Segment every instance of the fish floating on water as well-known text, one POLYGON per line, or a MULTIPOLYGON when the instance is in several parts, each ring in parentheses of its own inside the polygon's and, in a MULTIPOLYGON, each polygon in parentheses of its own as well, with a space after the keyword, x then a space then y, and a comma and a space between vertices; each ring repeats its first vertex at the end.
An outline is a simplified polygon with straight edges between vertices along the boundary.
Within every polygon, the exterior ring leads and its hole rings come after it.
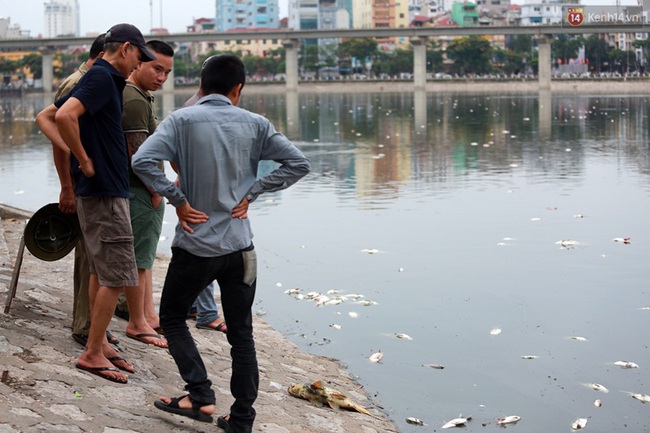
POLYGON ((562 249, 572 249, 582 245, 578 241, 566 239, 565 240, 561 240, 556 242, 556 245, 560 245, 561 250, 562 249))
POLYGON ((407 417, 406 420, 407 423, 411 424, 425 426, 426 424, 421 419, 414 417, 407 417))
POLYGON ((515 424, 521 420, 521 417, 516 415, 511 415, 513 416, 507 416, 502 418, 498 418, 496 419, 498 424, 502 426, 508 424, 515 424))
POLYGON ((645 404, 646 404, 650 403, 650 396, 645 394, 629 392, 627 391, 620 391, 629 395, 633 398, 645 404))
POLYGON ((604 385, 596 383, 587 383, 583 384, 583 385, 588 387, 594 390, 599 392, 608 393, 609 391, 604 385))
POLYGON ((459 417, 451 420, 444 424, 442 427, 444 429, 459 427, 465 426, 467 422, 471 420, 472 418, 471 416, 465 417, 463 417, 459 415, 459 417))
POLYGON ((625 369, 630 369, 639 368, 639 365, 633 362, 629 361, 617 361, 613 364, 625 369))
POLYGON ((594 404, 595 407, 601 407, 602 405, 602 401, 600 399, 596 399, 593 404, 594 404))
POLYGON ((568 338, 575 341, 587 342, 588 340, 587 338, 579 336, 572 336, 568 338))
POLYGON ((423 364, 422 366, 434 369, 439 369, 441 370, 445 368, 444 365, 440 364, 423 364))
POLYGON ((498 328, 494 328, 490 331, 490 335, 498 335, 502 333, 502 329, 498 328))
POLYGON ((522 354, 521 359, 530 360, 537 359, 540 357, 536 355, 523 355, 522 354))
POLYGON ((571 424, 571 428, 575 431, 575 430, 579 430, 585 428, 587 424, 588 420, 587 418, 578 418, 571 424))
POLYGON ((629 237, 625 238, 619 237, 615 238, 613 238, 612 241, 617 243, 630 244, 631 242, 631 238, 629 237))
POLYGON ((396 338, 401 339, 408 340, 410 341, 414 339, 407 334, 398 332, 394 334, 396 338))
POLYGON ((384 355, 382 355, 384 354, 380 351, 377 352, 372 354, 368 359, 372 362, 376 363, 380 362, 384 355))
POLYGON ((359 412, 371 416, 373 415, 360 405, 353 402, 347 397, 339 392, 325 387, 322 381, 318 380, 310 384, 303 384, 293 385, 288 387, 288 393, 293 396, 307 400, 313 404, 320 407, 327 405, 333 409, 344 409, 359 412))

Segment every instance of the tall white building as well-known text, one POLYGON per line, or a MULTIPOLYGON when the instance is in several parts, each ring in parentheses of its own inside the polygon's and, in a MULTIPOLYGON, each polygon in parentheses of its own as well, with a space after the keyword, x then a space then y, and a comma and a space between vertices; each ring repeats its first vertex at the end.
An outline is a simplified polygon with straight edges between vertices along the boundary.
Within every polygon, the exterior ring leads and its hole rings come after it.
POLYGON ((62 36, 80 36, 80 22, 79 5, 78 0, 52 0, 48 3, 45 3, 44 22, 44 38, 52 38, 62 36))

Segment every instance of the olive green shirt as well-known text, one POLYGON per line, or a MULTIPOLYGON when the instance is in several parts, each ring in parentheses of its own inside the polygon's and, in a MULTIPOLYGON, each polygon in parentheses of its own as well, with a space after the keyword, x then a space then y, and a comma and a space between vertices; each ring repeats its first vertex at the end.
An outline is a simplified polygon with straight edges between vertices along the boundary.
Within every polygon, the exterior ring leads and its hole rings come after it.
POLYGON ((67 94, 71 91, 80 79, 89 69, 85 62, 80 65, 78 69, 61 82, 57 91, 54 99, 55 101, 67 94))
MULTIPOLYGON (((158 123, 155 113, 154 96, 148 91, 143 91, 134 84, 128 81, 123 93, 123 129, 125 134, 141 132, 149 136, 155 131, 158 123)), ((134 173, 129 163, 130 187, 145 187, 141 180, 134 173)))

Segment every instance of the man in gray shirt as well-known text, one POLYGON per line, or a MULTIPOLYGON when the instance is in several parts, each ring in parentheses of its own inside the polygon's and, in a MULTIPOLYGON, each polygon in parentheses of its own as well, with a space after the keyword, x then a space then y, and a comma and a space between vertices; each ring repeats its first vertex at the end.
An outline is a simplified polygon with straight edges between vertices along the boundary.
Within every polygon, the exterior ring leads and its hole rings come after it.
POLYGON ((179 220, 172 246, 172 258, 162 293, 160 319, 169 347, 190 394, 175 398, 164 397, 154 403, 157 408, 206 422, 213 422, 215 395, 205 367, 186 323, 187 313, 199 293, 213 280, 217 280, 221 293, 222 306, 228 327, 227 337, 231 347, 232 365, 231 392, 235 400, 230 409, 229 417, 219 417, 219 425, 232 433, 251 432, 255 416, 253 403, 257 397, 259 377, 253 334, 252 308, 256 286, 256 254, 252 242, 253 236, 247 214, 249 204, 262 193, 281 190, 290 186, 310 172, 310 164, 303 154, 265 118, 237 107, 245 81, 244 64, 234 55, 218 55, 208 60, 201 74, 201 86, 203 97, 196 105, 176 111, 166 118, 133 156, 132 163, 134 171, 146 185, 168 199, 176 209, 179 220), (179 187, 170 181, 157 166, 163 159, 171 162, 179 168, 179 187), (281 165, 263 178, 257 179, 258 163, 263 160, 274 160, 281 165))

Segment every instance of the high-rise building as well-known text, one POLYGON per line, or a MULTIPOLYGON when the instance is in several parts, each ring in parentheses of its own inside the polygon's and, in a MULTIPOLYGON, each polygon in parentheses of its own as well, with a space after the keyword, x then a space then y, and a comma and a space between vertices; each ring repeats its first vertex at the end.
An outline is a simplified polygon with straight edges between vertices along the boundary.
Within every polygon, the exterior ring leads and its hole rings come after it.
POLYGON ((278 0, 218 0, 216 8, 216 31, 223 32, 235 29, 280 28, 278 0))
POLYGON ((49 3, 45 3, 44 22, 44 38, 52 38, 62 36, 80 36, 80 22, 79 5, 78 0, 51 0, 49 3))

